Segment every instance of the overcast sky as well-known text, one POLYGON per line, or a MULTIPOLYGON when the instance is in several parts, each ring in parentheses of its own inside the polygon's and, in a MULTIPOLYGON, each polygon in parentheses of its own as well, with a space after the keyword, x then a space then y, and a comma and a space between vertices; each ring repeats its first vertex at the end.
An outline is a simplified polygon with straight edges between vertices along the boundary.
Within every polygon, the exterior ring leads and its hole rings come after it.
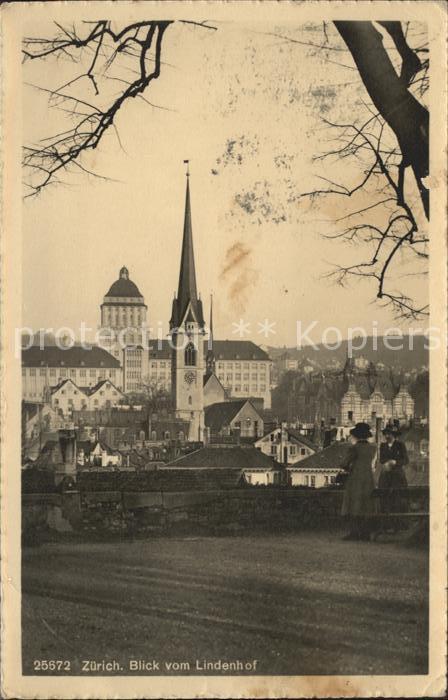
MULTIPOLYGON (((391 314, 372 303, 374 288, 362 282, 343 289, 322 278, 338 260, 359 260, 360 251, 323 238, 322 234, 337 230, 328 223, 350 209, 336 198, 313 203, 298 196, 319 186, 318 175, 329 175, 322 164, 311 160, 324 147, 328 132, 320 121, 323 115, 332 120, 352 119, 363 113, 362 100, 368 99, 348 54, 335 52, 337 62, 330 63, 302 44, 288 42, 272 33, 306 42, 318 35, 305 27, 287 26, 272 27, 254 21, 252 25, 220 24, 217 32, 176 24, 168 28, 164 38, 162 75, 144 94, 149 101, 166 109, 157 109, 138 99, 125 106, 116 123, 121 145, 112 129, 86 164, 114 182, 67 174, 64 184, 44 191, 38 198, 25 200, 23 224, 23 325, 38 328, 78 327, 81 321, 92 327, 98 326, 101 300, 124 264, 146 300, 152 327, 161 321, 166 331, 178 278, 185 195, 184 159, 191 159, 191 201, 198 287, 208 316, 209 296, 213 290, 215 337, 234 338, 232 323, 242 318, 249 322, 252 341, 275 345, 295 345, 296 321, 339 327, 345 337, 347 326, 378 324, 380 331, 397 325, 391 314), (275 322, 275 333, 266 338, 257 332, 264 319, 275 322)), ((61 115, 48 109, 45 95, 24 86, 24 143, 31 143, 61 127, 61 115)), ((76 74, 76 64, 53 61, 26 63, 23 81, 57 87, 76 74)), ((348 184, 359 179, 359 171, 335 164, 332 171, 348 184)), ((32 25, 26 33, 42 35, 49 27, 32 25)), ((423 288, 425 283, 413 278, 412 285, 423 288)), ((83 88, 88 97, 91 87, 87 80, 83 88)), ((336 34, 329 38, 341 47, 336 34)))

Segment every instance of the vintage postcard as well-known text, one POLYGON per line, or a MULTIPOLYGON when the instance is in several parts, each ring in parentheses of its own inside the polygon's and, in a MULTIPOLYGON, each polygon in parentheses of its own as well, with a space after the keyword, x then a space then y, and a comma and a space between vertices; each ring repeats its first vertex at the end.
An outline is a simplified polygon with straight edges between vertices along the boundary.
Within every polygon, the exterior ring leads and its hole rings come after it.
POLYGON ((1 227, 2 390, 1 413, 2 495, 2 698, 177 698, 442 697, 446 694, 447 210, 447 14, 444 2, 270 2, 140 2, 8 2, 0 7, 2 200, 1 227))

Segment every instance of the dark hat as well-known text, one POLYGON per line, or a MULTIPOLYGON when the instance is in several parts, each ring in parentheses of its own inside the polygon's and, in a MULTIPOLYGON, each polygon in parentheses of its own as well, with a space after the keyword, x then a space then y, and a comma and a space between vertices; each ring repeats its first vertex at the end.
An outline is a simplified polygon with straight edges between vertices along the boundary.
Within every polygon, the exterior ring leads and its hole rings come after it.
POLYGON ((388 435, 389 434, 394 436, 395 437, 402 435, 400 431, 396 426, 392 425, 388 425, 382 430, 382 434, 384 435, 388 435))
POLYGON ((360 422, 356 424, 354 428, 350 430, 350 434, 354 437, 363 440, 365 440, 372 436, 369 424, 364 422, 360 422))

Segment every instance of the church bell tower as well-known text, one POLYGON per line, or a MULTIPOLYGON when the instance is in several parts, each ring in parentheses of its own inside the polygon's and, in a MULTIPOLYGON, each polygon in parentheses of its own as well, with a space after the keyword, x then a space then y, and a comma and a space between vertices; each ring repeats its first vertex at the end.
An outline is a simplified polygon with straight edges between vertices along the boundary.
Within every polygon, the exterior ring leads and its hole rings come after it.
POLYGON ((202 303, 197 293, 190 204, 189 172, 187 170, 186 195, 183 236, 179 280, 177 295, 173 300, 170 328, 172 353, 172 391, 176 417, 190 422, 189 441, 202 441, 204 432, 203 378, 204 374, 204 323, 202 303))

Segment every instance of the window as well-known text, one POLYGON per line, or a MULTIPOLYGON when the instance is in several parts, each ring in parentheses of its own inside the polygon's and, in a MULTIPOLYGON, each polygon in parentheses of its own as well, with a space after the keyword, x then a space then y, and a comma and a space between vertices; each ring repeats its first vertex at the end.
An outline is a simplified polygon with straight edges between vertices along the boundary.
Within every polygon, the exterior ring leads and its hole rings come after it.
POLYGON ((260 386, 260 392, 265 392, 266 390, 266 385, 262 384, 260 386))
POLYGON ((30 371, 30 376, 35 376, 36 374, 36 370, 35 368, 31 368, 30 371))
POLYGON ((311 476, 311 487, 315 487, 316 481, 316 480, 315 476, 311 476))
POLYGON ((305 448, 301 448, 300 450, 300 454, 302 455, 306 455, 306 451, 305 448))
POLYGON ((170 438, 170 433, 169 431, 165 431, 164 436, 165 439, 169 440, 170 438))
POLYGON ((151 433, 151 439, 152 441, 156 441, 157 439, 157 435, 155 430, 152 430, 151 433))
POLYGON ((55 405, 58 405, 59 404, 59 400, 57 399, 55 399, 54 402, 55 405))
POLYGON ((276 445, 271 445, 271 454, 275 455, 277 453, 277 449, 276 445))
POLYGON ((331 476, 330 479, 330 483, 333 484, 336 482, 336 478, 335 476, 331 476))
POLYGON ((192 405, 192 398, 190 395, 188 398, 188 404, 191 405, 192 405))
POLYGON ((305 481, 305 485, 308 486, 309 486, 309 476, 307 475, 304 477, 305 481))
POLYGON ((295 455, 296 453, 296 447, 293 445, 291 445, 289 449, 290 455, 295 455))
POLYGON ((90 377, 95 377, 96 373, 95 369, 91 369, 90 372, 90 377))
POLYGON ((41 368, 40 371, 40 376, 45 376, 46 372, 46 370, 41 368))
POLYGON ((195 366, 196 364, 196 350, 193 343, 189 342, 186 347, 185 350, 185 365, 188 366, 195 366))
POLYGON ((24 368, 22 368, 22 376, 25 376, 26 374, 26 369, 24 368))
POLYGON ((86 371, 85 369, 81 369, 80 372, 80 376, 82 377, 86 377, 86 371))
POLYGON ((324 485, 327 486, 329 482, 329 480, 328 476, 324 476, 324 485))
POLYGON ((349 410, 351 411, 348 411, 348 420, 352 421, 353 419, 353 411, 349 410))

